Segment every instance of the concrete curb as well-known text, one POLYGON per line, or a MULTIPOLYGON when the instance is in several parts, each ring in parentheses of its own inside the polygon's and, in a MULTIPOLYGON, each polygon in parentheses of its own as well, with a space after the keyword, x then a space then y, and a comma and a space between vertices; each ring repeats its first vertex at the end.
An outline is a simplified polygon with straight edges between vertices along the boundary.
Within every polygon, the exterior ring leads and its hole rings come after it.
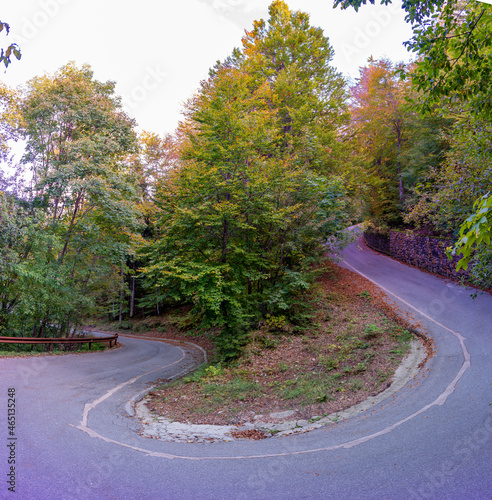
POLYGON ((236 432, 256 430, 268 437, 273 436, 284 436, 312 431, 329 424, 342 421, 368 410, 387 399, 401 389, 417 375, 427 356, 426 348, 418 341, 414 340, 411 344, 411 349, 395 372, 391 385, 379 394, 368 398, 364 401, 348 409, 325 416, 314 416, 309 420, 285 420, 293 413, 289 412, 273 414, 266 418, 258 415, 255 420, 240 426, 232 425, 201 425, 176 422, 164 417, 158 417, 152 414, 145 404, 145 396, 141 397, 135 405, 135 412, 144 427, 142 434, 145 437, 174 442, 202 442, 233 441, 238 438, 233 437, 232 432, 236 432))

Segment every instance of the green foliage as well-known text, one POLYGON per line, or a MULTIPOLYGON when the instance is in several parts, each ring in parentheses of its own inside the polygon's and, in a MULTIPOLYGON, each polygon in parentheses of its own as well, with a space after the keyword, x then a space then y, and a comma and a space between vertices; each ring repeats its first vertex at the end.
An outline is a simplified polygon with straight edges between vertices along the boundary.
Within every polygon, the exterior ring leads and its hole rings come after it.
POLYGON ((253 381, 237 378, 232 380, 231 380, 224 384, 216 384, 212 383, 204 386, 204 392, 207 393, 211 400, 211 404, 218 405, 229 402, 231 400, 238 401, 242 401, 250 399, 253 399, 261 394, 261 387, 253 381))
POLYGON ((448 249, 450 258, 453 255, 462 255, 457 265, 458 270, 461 268, 467 269, 470 261, 472 257, 472 253, 475 248, 479 248, 483 245, 490 246, 492 235, 492 197, 489 193, 476 201, 473 207, 475 211, 461 226, 459 235, 460 237, 452 250, 448 249))
POLYGON ((394 335, 401 344, 406 344, 410 342, 414 337, 412 333, 408 330, 399 328, 398 326, 394 335))
POLYGON ((372 297, 371 296, 370 294, 366 289, 359 294, 356 294, 363 298, 367 300, 368 301, 370 301, 372 297))
POLYGON ((354 147, 351 163, 353 185, 361 194, 366 206, 366 217, 381 226, 393 226, 400 223, 403 211, 410 201, 410 195, 416 185, 424 179, 430 168, 438 168, 443 160, 447 144, 441 133, 450 125, 451 121, 434 113, 422 118, 408 106, 408 100, 420 98, 407 82, 401 80, 400 72, 411 73, 416 70, 413 65, 406 66, 396 65, 387 60, 374 60, 370 58, 367 66, 360 68, 360 77, 351 89, 351 134, 349 143, 354 147))
POLYGON ((216 381, 223 375, 224 371, 220 364, 203 366, 194 371, 192 375, 188 376, 183 379, 185 383, 197 382, 204 383, 208 383, 212 381, 216 381))
MULTIPOLYGON (((11 63, 12 61, 12 56, 15 56, 18 61, 21 57, 20 47, 14 43, 9 45, 6 49, 0 48, 0 63, 3 63, 6 69, 11 63)), ((0 21, 0 32, 5 31, 7 36, 10 31, 10 27, 7 23, 0 21)))
POLYGON ((218 335, 213 339, 217 350, 217 355, 219 359, 225 363, 229 363, 237 359, 243 352, 245 347, 250 339, 249 334, 245 329, 231 330, 227 328, 223 328, 219 335, 218 335))
POLYGON ((72 335, 85 315, 94 314, 101 299, 113 298, 120 293, 120 281, 117 274, 137 243, 135 232, 138 227, 138 216, 133 203, 134 197, 122 159, 135 145, 133 123, 121 110, 118 100, 113 96, 114 84, 95 81, 89 67, 78 68, 70 63, 55 74, 32 79, 28 84, 21 108, 27 144, 23 162, 30 169, 33 179, 26 199, 2 196, 0 200, 1 236, 1 250, 5 256, 0 268, 4 288, 0 294, 0 326, 6 333, 39 336, 72 335))
POLYGON ((405 221, 418 225, 431 225, 438 231, 457 234, 462 221, 472 210, 474 201, 485 194, 489 189, 492 179, 489 164, 490 160, 491 134, 490 123, 482 117, 473 116, 463 113, 452 128, 446 134, 449 147, 442 165, 438 168, 431 168, 421 182, 415 188, 413 201, 405 217, 405 221))
POLYGON ((367 338, 373 338, 379 336, 381 333, 381 329, 376 324, 372 323, 365 326, 364 331, 364 336, 367 338))
POLYGON ((320 356, 319 359, 319 364, 323 366, 329 371, 336 369, 339 365, 339 360, 331 356, 326 357, 324 356, 320 356))
POLYGON ((202 365, 190 375, 178 380, 175 384, 180 384, 181 380, 185 383, 202 382, 202 381, 206 376, 206 371, 211 365, 208 366, 202 365))
POLYGON ((474 285, 480 288, 489 290, 492 289, 492 247, 488 246, 483 246, 480 248, 476 249, 473 257, 469 264, 470 282, 474 285))
MULTIPOLYGON (((403 2, 402 7, 406 13, 406 20, 412 24, 413 38, 406 43, 407 47, 417 55, 418 64, 416 70, 412 75, 412 80, 417 90, 422 91, 426 98, 416 104, 425 112, 431 112, 435 106, 458 101, 465 103, 477 112, 489 117, 492 111, 489 90, 492 67, 491 62, 492 8, 484 2, 464 2, 457 0, 431 2, 427 0, 413 0, 403 2)), ((341 5, 343 9, 352 6, 357 10, 367 0, 334 0, 334 7, 341 5)), ((381 4, 388 5, 392 0, 382 0, 381 4)), ((375 0, 369 0, 373 5, 375 0)))
POLYGON ((456 102, 457 98, 475 110, 489 116, 492 110, 487 88, 490 82, 491 72, 491 63, 492 9, 484 3, 480 2, 463 3, 458 0, 438 3, 439 10, 430 21, 419 19, 414 28, 414 38, 408 44, 409 48, 423 57, 412 79, 418 89, 425 91, 426 99, 420 106, 425 112, 435 104, 441 105, 447 101, 456 102))
POLYGON ((272 3, 268 24, 259 20, 243 40, 243 52, 235 51, 234 57, 212 69, 210 78, 202 83, 200 91, 187 105, 186 137, 182 144, 180 165, 169 173, 156 188, 156 201, 160 210, 155 223, 158 239, 147 249, 148 264, 144 270, 148 288, 157 291, 154 299, 192 302, 194 315, 205 329, 216 325, 223 330, 216 340, 220 353, 231 360, 243 347, 248 329, 263 316, 288 317, 296 301, 312 284, 311 266, 323 252, 323 243, 342 229, 347 219, 347 206, 341 179, 327 176, 334 168, 336 154, 327 154, 327 145, 338 148, 335 132, 344 115, 343 80, 329 65, 333 51, 319 29, 310 27, 308 15, 290 11, 282 1, 272 3))
POLYGON ((276 331, 283 331, 286 325, 286 317, 283 315, 278 316, 274 316, 267 314, 265 321, 266 325, 269 330, 276 331))
POLYGON ((209 365, 205 370, 205 378, 209 379, 213 379, 218 377, 223 373, 223 369, 218 365, 209 365))
POLYGON ((367 370, 367 364, 368 363, 363 362, 359 363, 351 370, 353 374, 354 373, 359 373, 363 372, 367 370))
POLYGON ((286 381, 279 389, 278 391, 281 397, 288 400, 297 399, 303 404, 313 404, 322 403, 327 401, 334 400, 333 393, 336 389, 336 378, 330 377, 325 377, 320 381, 318 376, 310 375, 301 375, 298 379, 286 381))

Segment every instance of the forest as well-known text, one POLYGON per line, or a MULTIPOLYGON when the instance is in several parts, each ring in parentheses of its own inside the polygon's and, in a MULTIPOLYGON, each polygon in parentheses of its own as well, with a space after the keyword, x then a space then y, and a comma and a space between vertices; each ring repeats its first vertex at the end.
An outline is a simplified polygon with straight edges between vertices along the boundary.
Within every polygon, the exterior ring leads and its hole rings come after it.
MULTIPOLYGON (((182 120, 173 135, 138 130, 134 119, 124 111, 113 81, 97 81, 91 68, 69 62, 53 74, 37 76, 21 88, 10 88, 0 82, 0 151, 2 163, 8 165, 13 141, 20 140, 26 146, 14 172, 0 171, 0 336, 62 337, 75 335, 90 318, 104 317, 121 323, 130 318, 157 315, 174 308, 185 307, 187 325, 206 335, 213 332, 213 340, 224 360, 236 356, 259 320, 299 322, 304 314, 304 294, 309 291, 327 251, 335 253, 350 241, 346 228, 360 223, 383 234, 393 228, 405 228, 424 234, 450 237, 456 245, 448 251, 459 255, 473 286, 492 289, 492 101, 492 7, 484 3, 455 0, 434 2, 412 1, 403 3, 414 34, 406 44, 414 59, 409 63, 370 58, 351 83, 331 64, 335 49, 321 29, 311 25, 309 14, 291 10, 283 0, 273 0, 267 20, 259 20, 246 29, 241 46, 232 50, 228 58, 215 64, 185 105, 182 120)), ((15 43, 2 51, 0 63, 23 64, 15 43)), ((359 8, 362 0, 336 0, 335 8, 359 8)))

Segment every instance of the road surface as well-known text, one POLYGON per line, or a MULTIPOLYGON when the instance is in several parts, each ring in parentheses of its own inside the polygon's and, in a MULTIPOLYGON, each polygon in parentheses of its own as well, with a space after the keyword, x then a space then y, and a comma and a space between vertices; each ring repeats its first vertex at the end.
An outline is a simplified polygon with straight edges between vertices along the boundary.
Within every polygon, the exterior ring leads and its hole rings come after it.
POLYGON ((0 360, 0 439, 0 498, 39 499, 332 499, 403 499, 407 498, 492 499, 492 351, 492 296, 485 294, 472 299, 469 290, 403 264, 355 244, 345 251, 343 265, 358 272, 380 285, 403 312, 410 312, 427 330, 435 342, 436 353, 414 380, 387 400, 360 415, 334 425, 296 436, 253 441, 202 444, 168 443, 140 436, 138 421, 131 416, 131 402, 156 379, 164 379, 188 370, 192 362, 188 349, 163 343, 129 338, 122 339, 123 348, 109 352, 41 358, 0 360), (15 389, 15 436, 9 436, 8 416, 9 389, 15 389), (11 480, 15 485, 15 494, 8 490, 11 480), (15 460, 13 476, 8 459, 15 460))

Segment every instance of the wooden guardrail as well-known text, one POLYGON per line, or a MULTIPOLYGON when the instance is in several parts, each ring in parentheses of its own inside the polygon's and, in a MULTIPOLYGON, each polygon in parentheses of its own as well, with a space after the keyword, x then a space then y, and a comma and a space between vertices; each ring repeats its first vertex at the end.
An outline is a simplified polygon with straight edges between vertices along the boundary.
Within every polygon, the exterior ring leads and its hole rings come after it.
POLYGON ((56 344, 54 345, 63 344, 81 344, 88 343, 90 350, 93 343, 101 343, 108 342, 110 348, 117 344, 118 334, 107 337, 97 337, 83 338, 79 337, 69 338, 43 338, 21 337, 0 337, 0 343, 11 344, 56 344))

